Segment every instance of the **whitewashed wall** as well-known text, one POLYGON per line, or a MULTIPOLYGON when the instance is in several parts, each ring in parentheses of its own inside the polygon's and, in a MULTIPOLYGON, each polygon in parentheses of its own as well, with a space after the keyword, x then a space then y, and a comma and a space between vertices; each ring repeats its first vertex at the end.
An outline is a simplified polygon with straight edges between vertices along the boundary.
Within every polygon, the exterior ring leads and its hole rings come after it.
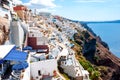
POLYGON ((20 22, 16 21, 15 21, 10 24, 12 24, 10 28, 11 35, 10 33, 11 36, 10 41, 11 42, 17 46, 20 46, 21 47, 23 43, 24 37, 24 32, 22 27, 21 26, 20 22))
POLYGON ((51 60, 47 60, 36 62, 31 63, 30 69, 31 71, 31 75, 35 80, 37 76, 38 77, 39 77, 38 74, 38 70, 40 70, 42 75, 44 75, 42 74, 46 75, 50 74, 50 76, 53 76, 53 71, 56 70, 57 70, 57 60, 53 59, 49 59, 51 60))

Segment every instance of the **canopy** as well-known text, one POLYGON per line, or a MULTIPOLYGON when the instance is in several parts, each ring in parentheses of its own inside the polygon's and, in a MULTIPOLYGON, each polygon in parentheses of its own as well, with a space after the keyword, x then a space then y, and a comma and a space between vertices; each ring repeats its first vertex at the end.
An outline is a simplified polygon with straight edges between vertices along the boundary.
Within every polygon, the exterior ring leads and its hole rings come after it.
POLYGON ((0 59, 3 59, 15 46, 16 45, 0 45, 0 59))
POLYGON ((21 61, 25 61, 27 59, 27 55, 29 55, 25 52, 24 52, 17 50, 13 49, 2 59, 4 60, 8 60, 21 61))
POLYGON ((22 49, 24 50, 32 50, 32 48, 33 47, 27 46, 22 49))
POLYGON ((12 68, 12 70, 22 70, 28 67, 28 63, 24 61, 25 62, 21 62, 18 64, 14 64, 12 68))
POLYGON ((2 64, 4 61, 5 60, 0 60, 0 64, 2 64))
POLYGON ((15 45, 0 45, 0 64, 4 62, 3 58, 12 50, 10 49, 14 49, 15 47, 15 45))

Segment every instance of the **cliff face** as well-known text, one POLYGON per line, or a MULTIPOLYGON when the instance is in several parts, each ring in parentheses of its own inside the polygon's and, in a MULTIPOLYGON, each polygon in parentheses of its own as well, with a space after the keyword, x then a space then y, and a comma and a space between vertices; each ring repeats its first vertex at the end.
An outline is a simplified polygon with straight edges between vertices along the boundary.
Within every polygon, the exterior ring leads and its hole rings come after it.
POLYGON ((109 47, 108 46, 105 42, 102 41, 100 37, 98 37, 92 33, 89 30, 82 32, 80 36, 78 33, 74 35, 75 42, 82 46, 82 53, 87 60, 88 60, 94 65, 99 67, 100 66, 104 66, 105 68, 106 69, 102 69, 98 70, 101 72, 101 78, 104 80, 120 80, 120 59, 115 56, 109 51, 109 47))
POLYGON ((4 34, 2 30, 0 28, 0 44, 2 44, 4 40, 4 34))
POLYGON ((10 21, 4 18, 0 17, 0 45, 3 44, 4 44, 4 42, 8 39, 9 35, 8 37, 9 33, 10 21))

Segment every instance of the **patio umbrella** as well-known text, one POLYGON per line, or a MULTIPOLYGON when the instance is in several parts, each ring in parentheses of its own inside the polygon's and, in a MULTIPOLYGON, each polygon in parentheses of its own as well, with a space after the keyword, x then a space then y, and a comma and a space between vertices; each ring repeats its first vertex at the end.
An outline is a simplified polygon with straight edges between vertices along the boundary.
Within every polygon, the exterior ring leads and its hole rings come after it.
POLYGON ((24 50, 32 50, 32 48, 33 47, 27 46, 22 49, 24 50))
POLYGON ((21 63, 15 64, 13 65, 12 70, 22 70, 28 67, 28 63, 26 62, 19 62, 21 63))

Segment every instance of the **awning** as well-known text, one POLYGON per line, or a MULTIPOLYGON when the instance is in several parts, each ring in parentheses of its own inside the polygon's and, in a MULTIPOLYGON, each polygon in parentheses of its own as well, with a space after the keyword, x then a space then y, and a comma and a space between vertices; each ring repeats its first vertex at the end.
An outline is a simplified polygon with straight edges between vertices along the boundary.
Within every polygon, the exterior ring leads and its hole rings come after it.
POLYGON ((20 61, 25 61, 27 59, 27 55, 29 55, 25 52, 23 52, 18 50, 12 49, 3 59, 3 60, 7 60, 20 61))
POLYGON ((32 50, 32 47, 31 46, 27 46, 22 49, 24 50, 32 50))
POLYGON ((0 64, 2 64, 4 61, 5 60, 0 60, 0 64))
POLYGON ((1 65, 4 61, 3 59, 11 50, 12 49, 16 48, 15 47, 15 45, 0 45, 0 63, 1 65))
POLYGON ((11 50, 15 48, 15 45, 0 45, 0 59, 3 59, 11 50))
POLYGON ((28 67, 28 63, 25 61, 23 62, 18 63, 20 64, 14 64, 12 68, 12 70, 22 70, 28 67))

